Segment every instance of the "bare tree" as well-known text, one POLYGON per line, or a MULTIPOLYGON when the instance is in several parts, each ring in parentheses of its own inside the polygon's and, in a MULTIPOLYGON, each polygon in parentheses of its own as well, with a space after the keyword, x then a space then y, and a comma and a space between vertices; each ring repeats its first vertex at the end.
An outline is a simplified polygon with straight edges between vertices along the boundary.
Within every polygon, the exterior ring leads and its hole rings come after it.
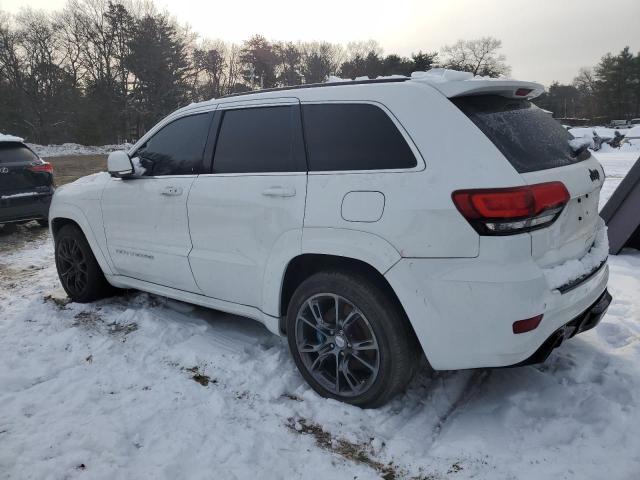
POLYGON ((337 74, 344 57, 344 51, 341 45, 324 42, 305 42, 298 45, 302 55, 300 71, 305 83, 317 83, 325 81, 328 76, 337 74))
POLYGON ((506 75, 510 74, 510 68, 506 63, 506 57, 498 52, 502 46, 502 42, 496 38, 490 37, 484 37, 476 40, 458 40, 455 44, 443 47, 441 53, 444 58, 443 65, 446 68, 450 68, 456 70, 469 72, 475 75, 494 77, 506 75))

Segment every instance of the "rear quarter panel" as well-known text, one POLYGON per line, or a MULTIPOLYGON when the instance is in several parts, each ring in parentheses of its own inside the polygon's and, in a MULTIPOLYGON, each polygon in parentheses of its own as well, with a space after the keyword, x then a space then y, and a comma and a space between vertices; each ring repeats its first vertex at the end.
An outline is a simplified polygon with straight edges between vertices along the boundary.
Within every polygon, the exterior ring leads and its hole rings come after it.
POLYGON ((457 189, 523 185, 523 180, 494 146, 463 113, 438 91, 428 85, 407 82, 403 83, 372 85, 354 90, 342 87, 301 90, 300 97, 302 104, 329 101, 338 101, 372 103, 380 105, 390 116, 416 154, 418 167, 407 170, 385 170, 362 172, 310 172, 304 228, 336 228, 356 230, 371 233, 386 240, 404 257, 476 257, 479 252, 479 237, 457 210, 451 199, 451 193, 457 189), (384 194, 384 210, 378 221, 350 221, 343 218, 341 208, 345 196, 352 191, 375 191, 384 194))

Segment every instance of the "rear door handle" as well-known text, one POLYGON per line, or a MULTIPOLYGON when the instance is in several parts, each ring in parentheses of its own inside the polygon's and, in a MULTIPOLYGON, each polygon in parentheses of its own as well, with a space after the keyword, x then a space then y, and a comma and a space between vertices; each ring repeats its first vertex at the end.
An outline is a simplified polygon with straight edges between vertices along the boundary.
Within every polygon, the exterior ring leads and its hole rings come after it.
POLYGON ((169 196, 177 196, 182 195, 183 191, 182 187, 168 186, 166 188, 165 186, 161 192, 162 195, 169 196))
POLYGON ((296 195, 296 190, 292 187, 274 186, 263 190, 262 195, 273 197, 292 197, 296 195))

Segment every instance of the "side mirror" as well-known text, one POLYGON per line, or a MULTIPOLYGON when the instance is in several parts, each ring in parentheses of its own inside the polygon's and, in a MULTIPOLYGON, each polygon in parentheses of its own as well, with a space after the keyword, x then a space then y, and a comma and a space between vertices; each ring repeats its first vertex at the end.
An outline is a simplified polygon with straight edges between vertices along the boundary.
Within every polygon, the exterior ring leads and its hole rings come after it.
POLYGON ((133 174, 134 170, 133 165, 127 153, 123 151, 115 151, 109 154, 107 164, 108 162, 108 171, 111 175, 111 176, 119 178, 126 177, 133 174))

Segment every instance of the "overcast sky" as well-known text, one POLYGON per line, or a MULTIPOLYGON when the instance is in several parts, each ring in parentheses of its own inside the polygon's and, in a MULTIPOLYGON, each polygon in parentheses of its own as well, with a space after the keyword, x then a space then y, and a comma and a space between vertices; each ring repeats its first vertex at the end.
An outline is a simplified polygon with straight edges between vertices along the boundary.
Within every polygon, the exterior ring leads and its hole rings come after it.
MULTIPOLYGON (((386 52, 407 55, 418 50, 433 51, 460 38, 469 39, 490 35, 503 40, 503 50, 515 78, 538 81, 548 85, 553 81, 570 82, 582 66, 592 66, 607 52, 617 52, 627 45, 636 53, 640 50, 640 0, 617 0, 609 2, 598 0, 542 0, 528 1, 506 0, 333 0, 311 1, 296 0, 272 1, 239 0, 235 1, 197 0, 155 0, 158 7, 167 11, 205 37, 240 42, 256 32, 275 40, 324 40, 343 43, 353 40, 377 39, 386 52)), ((67 0, 0 0, 0 9, 17 12, 22 6, 59 10, 67 0)))

